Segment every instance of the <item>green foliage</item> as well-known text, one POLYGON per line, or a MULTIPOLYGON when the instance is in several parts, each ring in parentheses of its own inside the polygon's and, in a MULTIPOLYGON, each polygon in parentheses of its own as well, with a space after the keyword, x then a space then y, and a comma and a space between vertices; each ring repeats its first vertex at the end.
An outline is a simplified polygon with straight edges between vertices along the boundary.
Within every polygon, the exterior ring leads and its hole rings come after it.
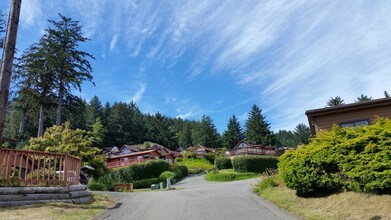
POLYGON ((193 127, 192 134, 193 145, 197 145, 198 144, 209 147, 214 147, 219 146, 219 134, 218 134, 215 126, 210 116, 204 115, 203 115, 200 122, 195 125, 197 126, 193 127))
POLYGON ((262 111, 257 105, 253 105, 251 112, 249 113, 249 117, 246 122, 246 131, 245 133, 247 138, 247 142, 251 144, 258 144, 265 145, 274 144, 275 140, 274 134, 270 131, 270 124, 265 120, 265 116, 262 115, 262 111))
POLYGON ((229 170, 222 170, 219 172, 218 170, 217 172, 213 171, 208 172, 205 178, 207 181, 224 182, 230 181, 243 180, 247 179, 254 178, 258 177, 258 173, 248 172, 243 173, 235 172, 231 169, 229 170))
POLYGON ((204 156, 204 158, 210 162, 211 164, 215 164, 214 163, 216 155, 215 153, 206 153, 204 156))
POLYGON ((230 158, 226 157, 219 157, 215 159, 215 167, 220 170, 225 169, 229 169, 233 168, 232 164, 232 160, 230 158))
POLYGON ((169 163, 163 160, 155 160, 146 162, 143 163, 135 164, 126 168, 122 168, 125 170, 129 170, 131 171, 133 176, 133 180, 137 181, 138 180, 153 178, 159 177, 162 172, 170 170, 169 169, 169 163))
POLYGON ((361 94, 359 97, 358 96, 356 102, 360 102, 365 101, 372 100, 372 97, 370 97, 366 95, 361 94))
POLYGON ((88 185, 89 190, 100 191, 106 191, 106 188, 104 184, 96 182, 90 182, 88 185))
MULTIPOLYGON (((136 164, 123 168, 116 169, 108 171, 105 175, 101 176, 94 181, 95 182, 105 185, 106 189, 110 190, 114 190, 114 184, 123 183, 137 182, 146 179, 156 178, 160 176, 164 172, 170 169, 168 162, 161 160, 154 160, 147 162, 136 164)), ((145 181, 138 183, 139 184, 144 184, 145 181)))
POLYGON ((160 174, 162 175, 158 176, 162 179, 165 179, 170 178, 171 182, 172 181, 177 178, 177 174, 171 171, 166 171, 160 174))
POLYGON ((296 145, 303 144, 307 144, 309 143, 309 139, 311 135, 311 131, 310 131, 309 127, 302 123, 300 123, 295 127, 294 136, 296 141, 296 145))
POLYGON ((267 189, 275 187, 284 185, 283 179, 278 174, 277 170, 269 169, 263 173, 261 177, 261 181, 255 186, 253 190, 257 193, 260 194, 267 189))
POLYGON ((103 146, 103 142, 104 136, 107 131, 104 127, 100 118, 97 118, 95 122, 92 126, 92 132, 93 142, 94 146, 101 147, 103 146))
POLYGON ((150 188, 152 184, 159 184, 160 182, 164 182, 165 184, 166 180, 159 177, 160 178, 143 179, 144 180, 135 181, 133 184, 134 189, 146 188, 150 188))
POLYGON ((182 165, 187 167, 190 173, 199 173, 207 171, 213 169, 214 165, 204 158, 184 158, 180 160, 176 160, 176 162, 178 165, 182 165))
POLYGON ((278 158, 273 156, 238 156, 234 158, 232 162, 234 170, 237 172, 251 172, 262 173, 266 171, 266 169, 271 168, 277 168, 278 158))
POLYGON ((227 130, 223 133, 222 140, 222 144, 224 148, 230 149, 232 148, 238 143, 245 138, 242 127, 234 114, 230 119, 227 125, 227 130))
POLYGON ((92 166, 96 169, 93 173, 95 177, 101 175, 107 171, 107 169, 104 164, 104 158, 95 155, 100 151, 97 147, 92 147, 93 138, 86 131, 79 129, 74 130, 70 129, 70 125, 67 121, 64 125, 59 126, 55 126, 48 128, 43 137, 31 138, 29 144, 26 148, 30 150, 46 151, 50 152, 63 153, 69 154, 77 157, 81 159, 83 164, 87 164, 92 166))
POLYGON ((330 98, 327 103, 327 107, 332 107, 337 106, 343 104, 344 104, 344 100, 339 96, 335 96, 337 97, 332 98, 334 97, 330 97, 330 98))
POLYGON ((391 120, 378 118, 376 124, 368 126, 349 128, 340 128, 336 126, 330 131, 325 131, 321 133, 307 145, 301 147, 295 151, 288 151, 281 157, 278 165, 280 173, 286 184, 290 188, 296 190, 299 195, 307 195, 315 193, 345 189, 361 192, 390 192, 391 188, 391 181, 390 177, 391 173, 391 120))
POLYGON ((182 179, 182 178, 187 176, 188 174, 188 168, 186 166, 174 164, 170 164, 170 171, 172 171, 175 175, 175 179, 182 179))

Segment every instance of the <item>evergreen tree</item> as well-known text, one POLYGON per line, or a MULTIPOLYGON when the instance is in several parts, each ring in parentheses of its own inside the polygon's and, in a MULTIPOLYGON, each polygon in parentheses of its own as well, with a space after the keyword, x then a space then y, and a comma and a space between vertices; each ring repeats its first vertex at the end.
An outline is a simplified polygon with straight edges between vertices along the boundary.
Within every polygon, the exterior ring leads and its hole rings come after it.
POLYGON ((311 132, 309 127, 302 123, 301 123, 297 125, 294 132, 296 143, 297 141, 297 145, 300 144, 307 144, 309 143, 309 139, 311 135, 311 132))
POLYGON ((105 134, 107 131, 104 127, 100 118, 97 118, 95 123, 92 125, 92 129, 93 145, 94 146, 101 148, 103 147, 104 139, 105 134))
POLYGON ((337 106, 343 104, 344 104, 344 100, 339 96, 335 96, 337 97, 332 98, 334 97, 330 97, 330 98, 327 103, 327 107, 332 107, 337 106))
POLYGON ((246 122, 246 130, 245 135, 246 133, 247 142, 251 144, 258 144, 265 145, 274 144, 275 140, 275 138, 269 127, 271 125, 267 122, 266 122, 261 110, 257 105, 253 105, 251 112, 249 113, 249 117, 246 122))
POLYGON ((284 147, 296 147, 297 145, 297 140, 296 142, 295 134, 291 131, 284 130, 280 130, 275 134, 276 138, 277 145, 284 147))
POLYGON ((172 150, 175 150, 178 146, 175 138, 175 134, 171 129, 169 125, 169 121, 163 116, 158 112, 153 116, 148 116, 148 123, 147 127, 148 131, 146 136, 148 141, 160 144, 172 150))
POLYGON ((391 96, 390 95, 387 91, 386 91, 384 91, 384 95, 386 98, 391 96))
POLYGON ((192 135, 193 145, 201 144, 202 145, 208 147, 218 147, 219 145, 219 135, 212 120, 209 116, 205 115, 203 115, 200 122, 194 128, 193 126, 192 135))
POLYGON ((242 128, 239 122, 235 116, 234 114, 229 120, 228 124, 227 125, 227 130, 223 133, 222 140, 223 147, 229 149, 233 148, 234 146, 242 140, 244 140, 244 134, 242 130, 242 128))
POLYGON ((179 139, 179 145, 184 148, 187 148, 192 145, 192 128, 190 123, 185 123, 185 124, 182 131, 181 131, 179 139))
POLYGON ((48 46, 46 53, 47 59, 52 61, 50 67, 51 71, 56 75, 55 84, 57 99, 56 125, 61 125, 62 111, 64 100, 72 98, 72 90, 75 89, 81 90, 81 83, 87 80, 92 81, 92 68, 89 62, 89 59, 95 59, 92 55, 86 52, 79 50, 79 44, 90 40, 84 37, 81 30, 82 26, 79 25, 79 21, 75 21, 60 14, 60 21, 49 21, 52 26, 47 29, 47 33, 44 35, 43 40, 48 46))
MULTIPOLYGON (((38 133, 38 137, 43 136, 43 130, 45 113, 45 109, 49 108, 53 105, 54 95, 54 84, 53 84, 55 76, 49 67, 51 61, 47 59, 47 55, 46 51, 48 46, 42 39, 38 44, 34 44, 24 51, 20 58, 18 59, 15 73, 16 85, 21 102, 25 104, 25 106, 20 108, 29 108, 30 105, 37 103, 39 107, 38 133)), ((22 116, 23 121, 26 116, 22 116)))
POLYGON ((96 96, 94 96, 88 104, 87 109, 87 114, 86 118, 87 126, 90 127, 95 123, 98 118, 102 118, 102 108, 101 103, 98 97, 96 96))
POLYGON ((372 100, 372 97, 370 97, 366 95, 361 94, 359 97, 358 96, 356 102, 360 102, 365 101, 372 100))

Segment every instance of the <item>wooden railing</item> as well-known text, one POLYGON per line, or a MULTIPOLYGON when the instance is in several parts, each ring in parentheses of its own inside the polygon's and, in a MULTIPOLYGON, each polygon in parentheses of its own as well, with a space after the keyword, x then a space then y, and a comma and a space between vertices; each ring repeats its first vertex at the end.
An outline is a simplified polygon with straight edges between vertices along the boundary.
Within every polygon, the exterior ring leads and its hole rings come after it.
POLYGON ((234 150, 230 152, 232 156, 233 155, 245 155, 249 154, 260 155, 264 155, 277 156, 281 154, 275 149, 271 148, 240 148, 235 150, 234 150))
POLYGON ((58 153, 43 152, 39 151, 21 150, 1 148, 0 151, 0 180, 3 185, 41 185, 45 186, 64 185, 74 185, 79 184, 80 168, 81 161, 77 158, 66 154, 58 153))

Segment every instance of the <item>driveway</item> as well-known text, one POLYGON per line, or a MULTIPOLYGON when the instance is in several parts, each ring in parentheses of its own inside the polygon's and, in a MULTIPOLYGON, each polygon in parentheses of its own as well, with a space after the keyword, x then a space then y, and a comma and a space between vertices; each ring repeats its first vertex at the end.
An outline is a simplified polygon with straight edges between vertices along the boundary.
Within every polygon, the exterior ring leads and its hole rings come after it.
POLYGON ((220 183, 208 182, 204 180, 204 175, 197 175, 189 177, 174 185, 175 190, 165 191, 157 191, 130 193, 112 193, 117 200, 117 203, 115 207, 106 211, 94 219, 112 219, 119 220, 123 219, 152 220, 161 219, 166 220, 210 220, 220 220, 239 219, 243 220, 276 219, 300 219, 284 211, 267 201, 261 198, 252 192, 252 184, 257 183, 256 179, 240 181, 220 183))

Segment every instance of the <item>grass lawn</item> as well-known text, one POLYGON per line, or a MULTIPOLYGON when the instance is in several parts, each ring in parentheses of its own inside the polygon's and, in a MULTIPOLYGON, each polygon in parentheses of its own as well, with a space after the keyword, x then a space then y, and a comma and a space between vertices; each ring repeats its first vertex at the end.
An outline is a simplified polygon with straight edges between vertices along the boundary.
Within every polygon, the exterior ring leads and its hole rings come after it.
POLYGON ((282 208, 306 219, 386 219, 391 219, 391 195, 373 195, 351 192, 344 192, 322 197, 308 198, 304 198, 296 196, 295 191, 289 189, 282 184, 279 184, 275 187, 265 187, 260 193, 257 189, 256 185, 255 191, 264 198, 272 202, 282 208))
POLYGON ((259 177, 259 174, 251 172, 242 173, 236 172, 232 169, 226 169, 222 170, 219 170, 218 173, 213 173, 215 172, 211 171, 205 176, 205 179, 208 181, 223 182, 231 181, 242 180, 259 177))
POLYGON ((189 171, 189 173, 195 173, 195 174, 204 172, 210 170, 214 169, 214 165, 212 164, 207 160, 203 158, 185 158, 181 160, 183 161, 177 162, 178 165, 183 165, 187 167, 189 171))
POLYGON ((114 204, 114 200, 110 196, 101 194, 95 194, 93 198, 94 198, 92 203, 86 204, 59 203, 42 204, 14 207, 0 208, 0 219, 59 219, 64 220, 83 219, 91 219, 98 214, 102 212, 106 209, 112 207, 114 204))

